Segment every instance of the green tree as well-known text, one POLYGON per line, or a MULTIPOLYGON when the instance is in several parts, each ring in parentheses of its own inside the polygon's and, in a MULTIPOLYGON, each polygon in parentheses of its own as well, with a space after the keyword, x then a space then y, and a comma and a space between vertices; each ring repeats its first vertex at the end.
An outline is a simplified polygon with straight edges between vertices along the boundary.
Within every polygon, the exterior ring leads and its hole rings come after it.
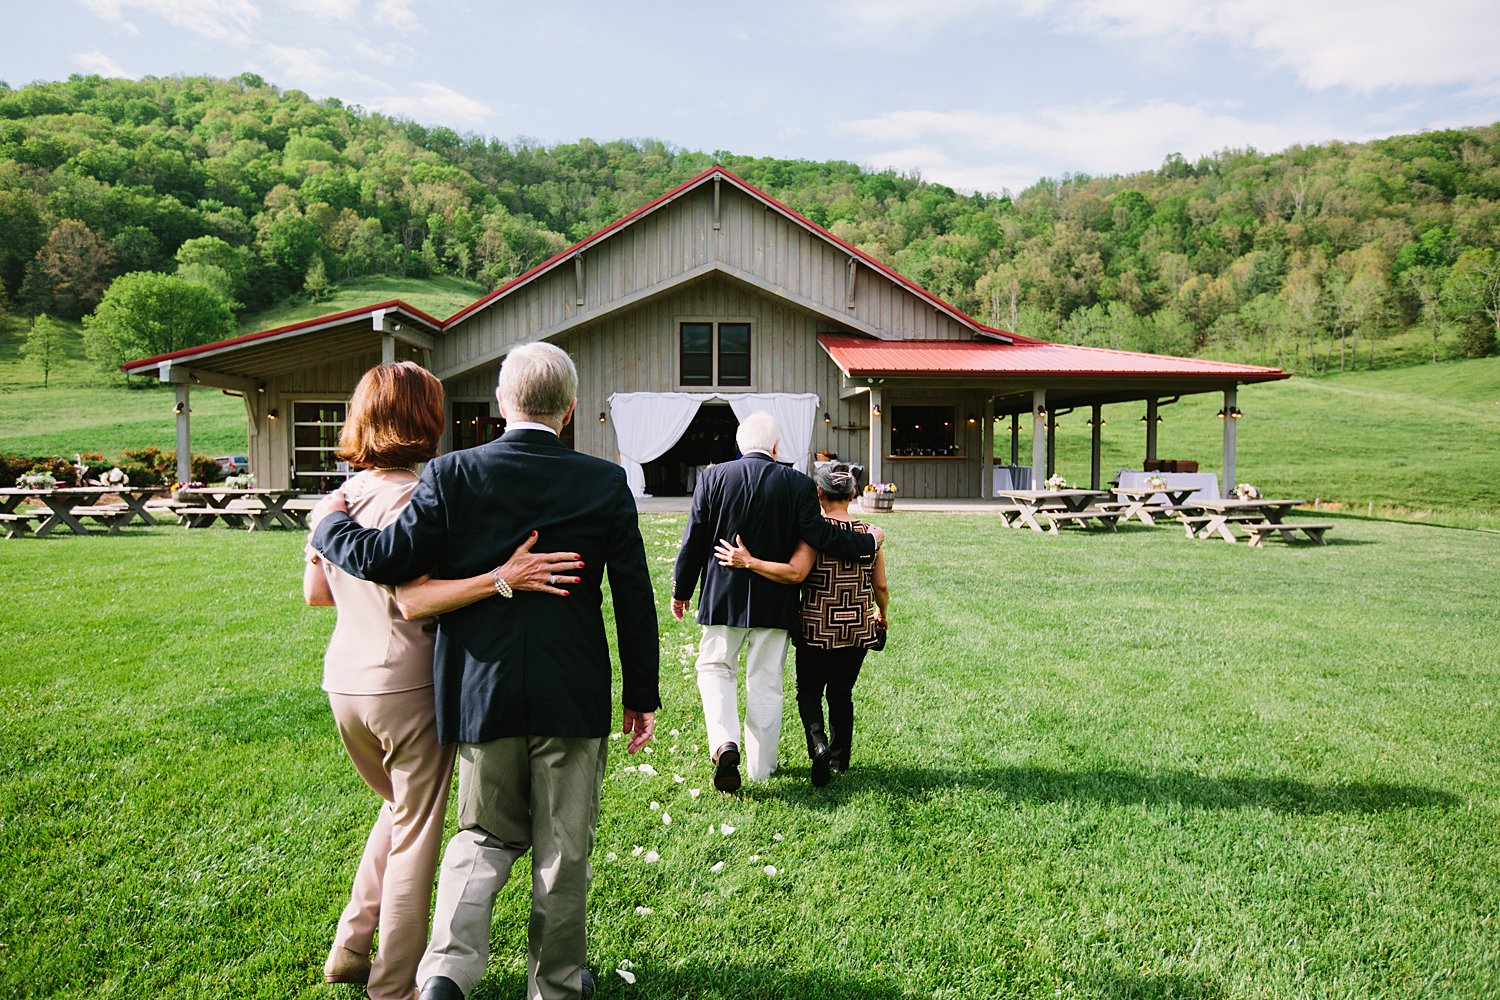
POLYGON ((1408 265, 1400 274, 1400 284, 1420 301, 1420 317, 1428 323, 1431 335, 1432 363, 1438 362, 1438 346, 1441 318, 1442 292, 1447 269, 1439 265, 1425 264, 1408 265))
POLYGON ((27 277, 32 289, 31 296, 40 310, 52 310, 65 317, 78 318, 95 306, 110 280, 109 271, 113 256, 108 244, 78 219, 64 219, 52 229, 45 244, 38 251, 27 277))
POLYGON ((326 269, 321 257, 315 257, 310 265, 304 278, 303 291, 311 301, 317 302, 326 301, 336 289, 336 285, 329 279, 326 269))
POLYGON ((63 344, 63 328, 44 313, 33 317, 21 348, 23 356, 42 371, 44 388, 48 387, 51 369, 59 364, 64 359, 63 344))
POLYGON ((113 372, 126 361, 166 353, 231 336, 236 327, 228 302, 210 289, 175 276, 135 271, 113 281, 96 310, 84 318, 85 346, 90 358, 105 372, 113 372))
POLYGON ((1500 256, 1492 249, 1468 250, 1460 255, 1450 271, 1444 290, 1444 299, 1453 318, 1461 324, 1460 345, 1465 355, 1471 357, 1487 356, 1495 351, 1500 330, 1500 256))

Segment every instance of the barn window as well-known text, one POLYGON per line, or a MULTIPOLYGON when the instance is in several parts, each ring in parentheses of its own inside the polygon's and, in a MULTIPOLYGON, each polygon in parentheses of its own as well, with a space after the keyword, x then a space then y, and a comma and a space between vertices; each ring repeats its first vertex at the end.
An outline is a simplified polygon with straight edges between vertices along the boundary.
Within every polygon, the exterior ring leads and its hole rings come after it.
POLYGON ((339 434, 346 415, 346 404, 342 402, 294 402, 293 407, 292 443, 293 447, 293 487, 313 493, 326 493, 340 486, 351 473, 348 464, 336 458, 339 434))
POLYGON ((455 451, 470 448, 495 439, 504 432, 505 419, 492 417, 489 402, 455 401, 452 404, 451 449, 455 451))
POLYGON ((692 321, 680 323, 680 386, 751 386, 751 330, 748 322, 725 322, 692 321))
POLYGON ((892 456, 949 456, 958 454, 956 428, 956 408, 952 406, 918 406, 897 405, 890 407, 892 456))

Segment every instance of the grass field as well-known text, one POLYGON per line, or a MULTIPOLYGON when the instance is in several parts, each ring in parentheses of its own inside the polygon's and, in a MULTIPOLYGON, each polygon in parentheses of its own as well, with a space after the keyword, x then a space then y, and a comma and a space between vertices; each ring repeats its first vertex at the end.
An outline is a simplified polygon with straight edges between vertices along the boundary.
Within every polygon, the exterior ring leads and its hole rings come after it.
MULTIPOLYGON (((605 998, 1180 998, 1489 997, 1500 993, 1500 797, 1500 635, 1493 627, 1500 535, 1339 517, 1328 547, 1190 542, 1170 527, 1055 538, 999 529, 991 517, 886 514, 893 595, 891 647, 871 657, 858 687, 854 768, 820 793, 809 788, 789 692, 780 774, 734 799, 712 791, 691 664, 696 631, 664 613, 680 517, 643 517, 660 608, 664 696, 651 778, 624 770, 641 759, 610 758, 590 906, 591 953, 605 998), (639 980, 630 987, 611 971, 628 961, 639 980), (635 846, 661 853, 655 865, 631 854, 635 846)), ((0 995, 19 997, 354 998, 354 990, 320 984, 321 965, 374 805, 341 753, 318 681, 331 613, 299 605, 300 536, 134 527, 119 536, 1 541, 0 624, 0 995)), ((521 996, 528 879, 521 867, 497 908, 490 971, 475 1000, 521 996)))

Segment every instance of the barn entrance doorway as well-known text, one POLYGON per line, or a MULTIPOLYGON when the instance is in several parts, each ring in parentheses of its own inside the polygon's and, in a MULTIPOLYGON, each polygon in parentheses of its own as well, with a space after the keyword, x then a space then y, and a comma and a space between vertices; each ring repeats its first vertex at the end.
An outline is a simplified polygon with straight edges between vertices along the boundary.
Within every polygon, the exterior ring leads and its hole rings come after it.
POLYGON ((688 427, 674 445, 656 459, 643 465, 646 492, 654 497, 691 496, 696 486, 698 476, 709 465, 735 459, 739 454, 734 440, 739 421, 728 404, 712 402, 701 405, 688 427))

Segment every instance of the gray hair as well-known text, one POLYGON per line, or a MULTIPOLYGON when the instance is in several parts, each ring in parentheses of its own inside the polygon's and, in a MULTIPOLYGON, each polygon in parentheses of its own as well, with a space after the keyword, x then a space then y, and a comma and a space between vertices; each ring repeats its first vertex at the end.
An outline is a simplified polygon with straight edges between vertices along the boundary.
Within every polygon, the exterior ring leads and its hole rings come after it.
POLYGON ((769 453, 778 444, 780 437, 779 429, 774 418, 771 414, 765 411, 755 411, 746 416, 739 424, 736 434, 736 443, 742 454, 757 450, 769 453))
POLYGON ((567 413, 576 396, 578 382, 577 369, 572 359, 565 351, 549 343, 535 342, 512 348, 507 354, 501 368, 498 381, 498 393, 516 416, 561 418, 567 413))
POLYGON ((856 492, 857 486, 856 478, 850 465, 842 463, 831 463, 815 469, 814 481, 825 499, 836 502, 852 500, 856 492))

